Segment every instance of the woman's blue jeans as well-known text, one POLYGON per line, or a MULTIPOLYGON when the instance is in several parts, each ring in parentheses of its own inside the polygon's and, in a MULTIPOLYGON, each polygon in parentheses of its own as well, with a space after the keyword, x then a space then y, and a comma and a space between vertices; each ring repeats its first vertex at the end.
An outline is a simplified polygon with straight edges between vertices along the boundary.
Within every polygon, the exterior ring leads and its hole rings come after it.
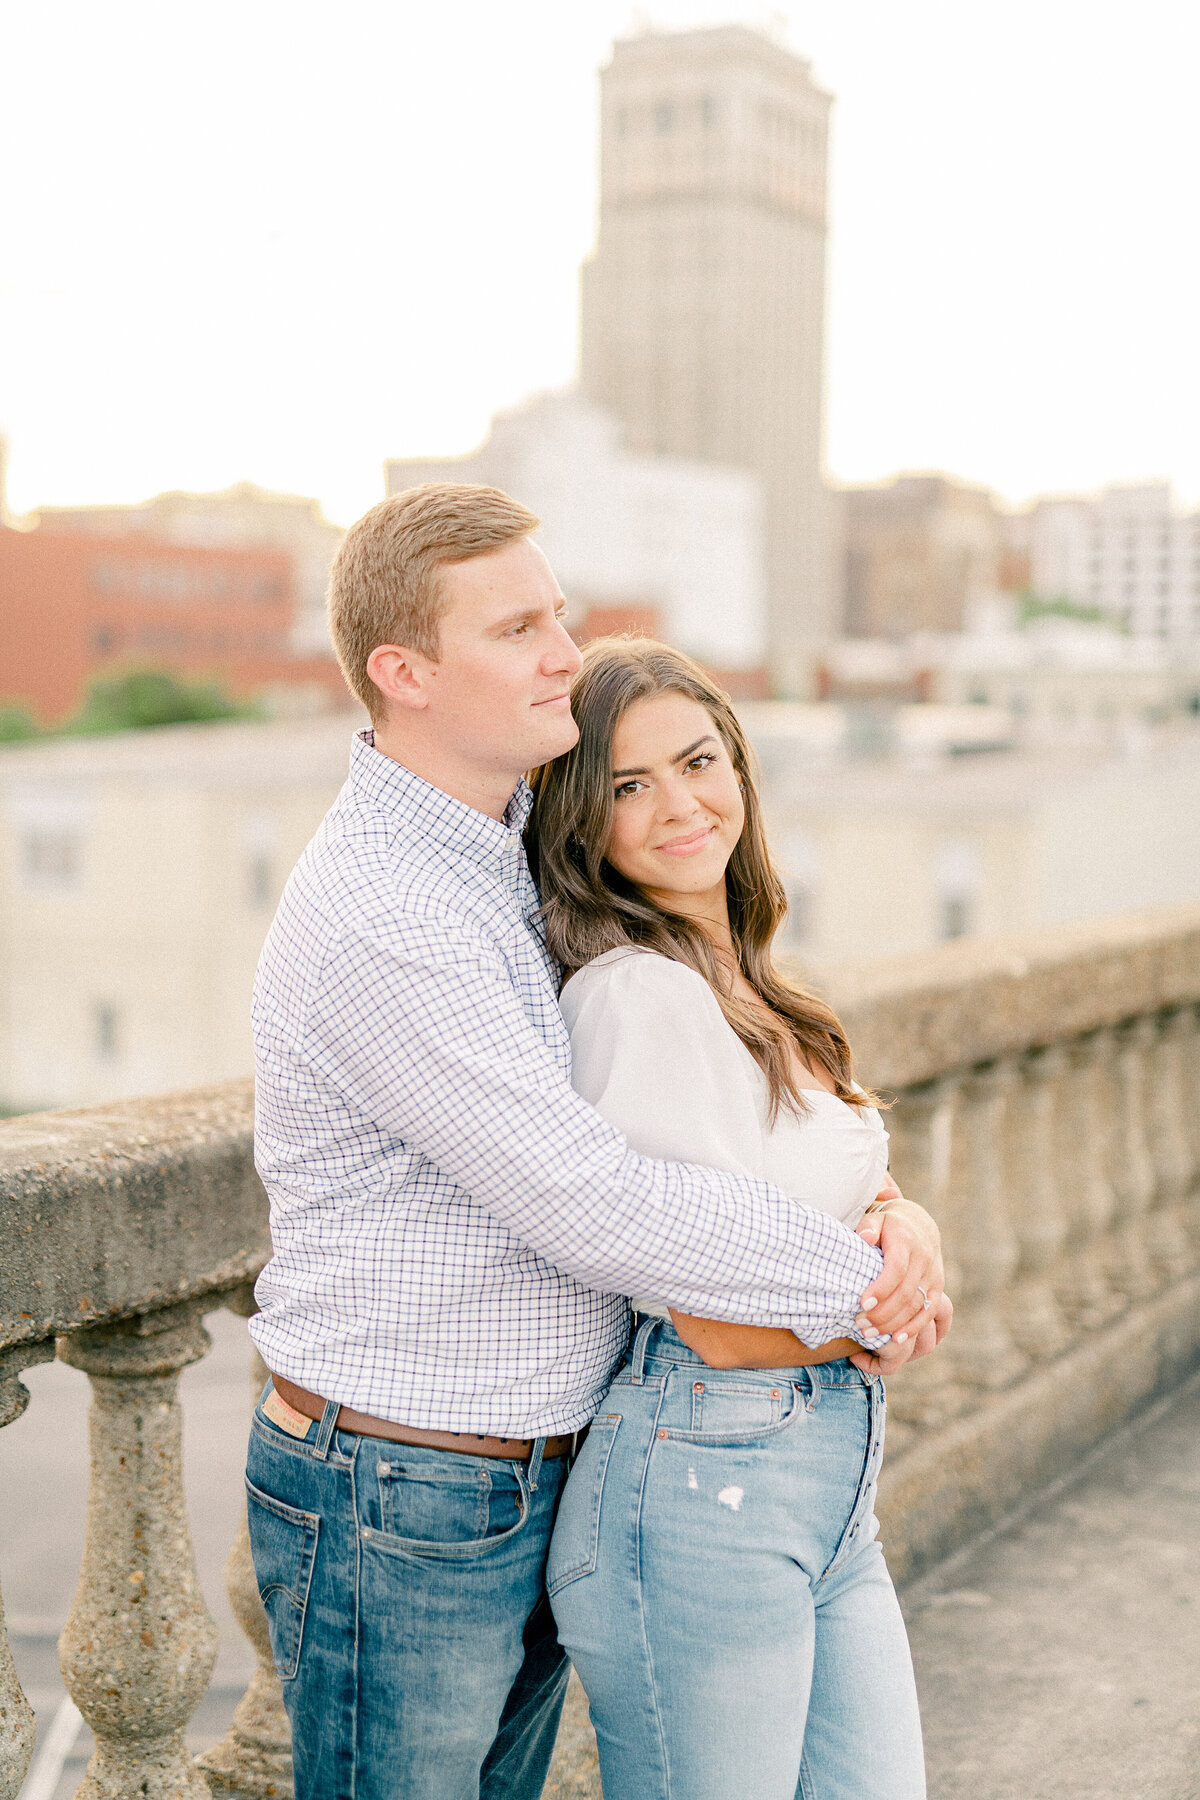
POLYGON ((299 1440, 275 1426, 258 1407, 254 1415, 247 1464, 248 1514, 253 1561, 292 1728, 297 1800, 538 1800, 553 1749, 568 1672, 544 1595, 544 1561, 567 1459, 527 1465, 393 1443, 334 1430, 332 1409, 299 1440))
POLYGON ((883 1442, 883 1386, 843 1360, 812 1369, 753 1371, 708 1369, 666 1322, 646 1320, 598 1412, 563 1495, 549 1557, 548 1587, 561 1639, 587 1690, 597 1734, 605 1800, 922 1800, 925 1789, 920 1723, 906 1632, 876 1534, 873 1501, 883 1442))

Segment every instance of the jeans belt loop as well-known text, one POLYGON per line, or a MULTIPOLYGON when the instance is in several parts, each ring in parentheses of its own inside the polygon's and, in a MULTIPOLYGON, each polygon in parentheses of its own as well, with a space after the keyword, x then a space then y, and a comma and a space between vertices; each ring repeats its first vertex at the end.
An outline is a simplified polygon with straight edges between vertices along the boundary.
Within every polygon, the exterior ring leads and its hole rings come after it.
POLYGON ((543 1435, 538 1437, 534 1442, 529 1461, 527 1479, 531 1495, 537 1489, 547 1438, 543 1435))
POLYGON ((648 1339, 661 1320, 652 1315, 646 1317, 638 1328, 632 1346, 632 1358, 631 1379, 634 1385, 641 1385, 644 1379, 645 1359, 648 1339))
POLYGON ((326 1460, 335 1429, 341 1403, 326 1400, 313 1447, 313 1455, 320 1460, 326 1460))

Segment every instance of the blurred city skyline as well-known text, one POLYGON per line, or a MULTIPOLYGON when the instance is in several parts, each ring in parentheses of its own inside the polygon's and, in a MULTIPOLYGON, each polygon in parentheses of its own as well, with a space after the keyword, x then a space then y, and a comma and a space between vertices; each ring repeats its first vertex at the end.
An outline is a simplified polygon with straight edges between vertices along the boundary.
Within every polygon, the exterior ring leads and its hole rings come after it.
POLYGON ((1162 0, 1134 9, 1018 0, 1002 16, 937 0, 798 3, 773 9, 704 0, 601 0, 578 10, 538 0, 421 9, 361 1, 331 14, 310 4, 211 5, 192 15, 123 0, 111 8, 9 6, 0 96, 9 242, 0 281, 0 431, 9 438, 11 506, 135 501, 165 488, 215 489, 247 476, 268 487, 315 494, 343 524, 381 495, 383 458, 461 453, 480 442, 492 413, 532 391, 569 383, 576 365, 578 265, 594 244, 598 147, 596 74, 615 37, 648 24, 668 29, 736 20, 778 31, 833 94, 828 466, 835 479, 869 482, 903 468, 944 468, 1013 499, 1158 475, 1199 496, 1200 264, 1189 230, 1200 125, 1191 94, 1200 19, 1162 0))

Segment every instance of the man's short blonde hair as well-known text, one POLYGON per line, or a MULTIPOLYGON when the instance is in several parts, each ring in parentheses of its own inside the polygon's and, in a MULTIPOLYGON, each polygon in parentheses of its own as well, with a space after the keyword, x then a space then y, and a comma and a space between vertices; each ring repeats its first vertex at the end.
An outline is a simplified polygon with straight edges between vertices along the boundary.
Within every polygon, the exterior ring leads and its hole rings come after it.
POLYGON ((333 563, 327 598, 332 641, 347 683, 375 721, 383 715, 383 695, 367 673, 367 659, 379 645, 398 644, 435 659, 439 650, 439 625, 444 603, 439 576, 441 566, 483 555, 531 533, 540 522, 537 516, 499 489, 477 484, 428 483, 399 492, 373 507, 350 528, 333 563))

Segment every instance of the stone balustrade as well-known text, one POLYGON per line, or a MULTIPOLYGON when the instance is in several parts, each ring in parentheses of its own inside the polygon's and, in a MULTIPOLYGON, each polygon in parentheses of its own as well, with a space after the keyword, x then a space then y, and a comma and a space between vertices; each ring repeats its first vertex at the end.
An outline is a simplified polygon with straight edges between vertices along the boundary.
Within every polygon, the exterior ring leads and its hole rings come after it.
MULTIPOLYGON (((833 990, 865 1078, 892 1095, 893 1167, 903 1187, 940 1216, 958 1315, 945 1349, 895 1378, 881 1502, 890 1561, 903 1578, 992 1523, 1200 1361, 1200 906, 978 945, 963 941, 922 957, 844 972, 833 990)), ((253 1310, 251 1280, 269 1252, 266 1202, 250 1161, 250 1087, 242 1083, 161 1099, 12 1120, 0 1125, 0 1426, 18 1417, 29 1398, 19 1373, 55 1355, 87 1372, 92 1388, 89 1518, 76 1598, 59 1644, 63 1677, 97 1744, 80 1792, 95 1800, 215 1795, 282 1800, 291 1793, 287 1725, 242 1526, 226 1574, 235 1613, 257 1651, 258 1669, 224 1741, 195 1762, 185 1750, 185 1727, 211 1676, 216 1636, 197 1583, 182 1489, 178 1373, 207 1348, 202 1315, 224 1305, 243 1317, 253 1310)), ((16 1677, 0 1613, 0 1800, 16 1800, 31 1755, 34 1722, 16 1677)))

